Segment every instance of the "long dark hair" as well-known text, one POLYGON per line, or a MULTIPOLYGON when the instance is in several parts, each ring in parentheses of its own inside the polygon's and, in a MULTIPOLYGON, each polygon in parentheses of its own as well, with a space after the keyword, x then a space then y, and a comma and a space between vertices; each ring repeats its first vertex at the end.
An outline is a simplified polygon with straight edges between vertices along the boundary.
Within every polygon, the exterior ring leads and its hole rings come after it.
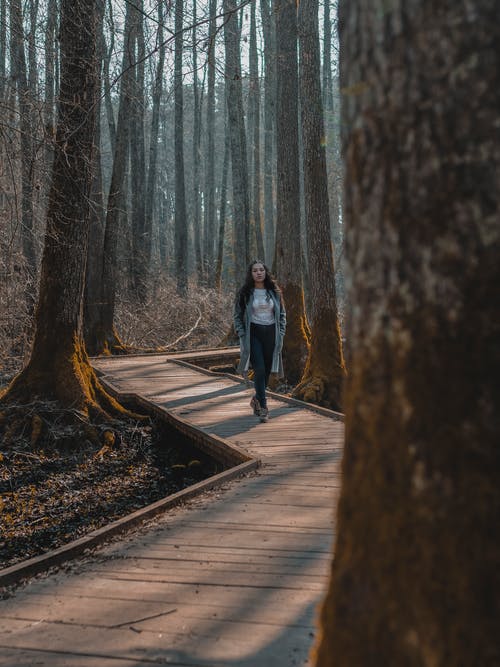
POLYGON ((262 260, 255 259, 248 265, 244 283, 239 291, 238 296, 239 303, 241 308, 244 309, 254 288, 254 280, 252 274, 252 270, 255 264, 262 264, 265 270, 264 288, 269 292, 273 291, 279 299, 282 307, 284 304, 281 290, 272 274, 266 265, 262 260))

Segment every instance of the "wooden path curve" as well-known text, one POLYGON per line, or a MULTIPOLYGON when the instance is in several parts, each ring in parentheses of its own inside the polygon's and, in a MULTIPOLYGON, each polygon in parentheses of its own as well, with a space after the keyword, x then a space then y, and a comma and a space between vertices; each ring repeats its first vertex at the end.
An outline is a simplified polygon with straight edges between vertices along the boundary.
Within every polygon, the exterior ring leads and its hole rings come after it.
POLYGON ((270 398, 270 422, 261 425, 248 408, 252 390, 229 378, 204 372, 166 355, 154 355, 96 360, 97 369, 121 392, 138 393, 205 432, 226 439, 262 461, 258 471, 204 494, 165 514, 125 538, 107 545, 92 557, 77 562, 68 570, 37 579, 0 604, 0 666, 48 665, 52 667, 123 667, 164 664, 180 667, 288 667, 309 665, 309 654, 316 630, 317 607, 326 590, 329 570, 335 498, 340 486, 340 463, 344 425, 335 415, 312 411, 295 402, 270 398))

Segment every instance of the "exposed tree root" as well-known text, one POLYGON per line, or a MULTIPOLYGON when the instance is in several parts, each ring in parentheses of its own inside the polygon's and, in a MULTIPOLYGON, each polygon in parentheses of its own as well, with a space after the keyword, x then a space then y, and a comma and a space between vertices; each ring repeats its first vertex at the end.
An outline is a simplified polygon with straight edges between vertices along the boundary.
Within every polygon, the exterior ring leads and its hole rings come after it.
POLYGON ((61 349, 51 364, 47 358, 34 357, 25 368, 0 395, 0 430, 5 447, 21 438, 29 440, 32 446, 37 446, 40 440, 49 437, 53 444, 71 442, 75 445, 87 441, 97 444, 102 441, 101 431, 113 430, 112 425, 117 419, 143 421, 148 418, 124 408, 104 389, 90 363, 80 340, 75 338, 66 354, 61 349))
POLYGON ((342 392, 346 371, 343 358, 340 334, 336 319, 326 310, 318 316, 313 324, 311 335, 311 344, 306 366, 302 377, 292 394, 296 398, 338 411, 341 411, 342 392))
POLYGON ((292 394, 292 396, 301 400, 312 403, 337 411, 341 411, 341 399, 338 381, 326 375, 323 370, 322 374, 308 375, 297 385, 292 394))

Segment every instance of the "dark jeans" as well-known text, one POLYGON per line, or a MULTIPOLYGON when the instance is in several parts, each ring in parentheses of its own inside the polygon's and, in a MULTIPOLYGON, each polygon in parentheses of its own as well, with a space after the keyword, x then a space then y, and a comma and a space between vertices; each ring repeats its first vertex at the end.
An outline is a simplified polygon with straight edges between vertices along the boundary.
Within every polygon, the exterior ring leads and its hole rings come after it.
POLYGON ((256 397, 262 407, 266 409, 267 405, 265 392, 272 366, 272 362, 275 343, 275 325, 262 325, 251 323, 250 336, 250 362, 254 372, 254 384, 256 397))

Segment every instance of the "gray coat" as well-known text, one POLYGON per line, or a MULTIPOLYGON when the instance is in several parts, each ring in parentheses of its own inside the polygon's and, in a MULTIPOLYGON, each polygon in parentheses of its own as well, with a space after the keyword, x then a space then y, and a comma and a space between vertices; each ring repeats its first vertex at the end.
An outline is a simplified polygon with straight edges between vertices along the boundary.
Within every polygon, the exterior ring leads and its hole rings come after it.
MULTIPOLYGON (((235 303, 233 320, 235 330, 239 337, 240 347, 240 362, 237 369, 240 374, 246 375, 250 362, 250 324, 254 294, 252 290, 247 305, 243 310, 240 305, 238 298, 235 303)), ((279 297, 270 289, 269 294, 273 301, 275 317, 275 344, 271 372, 277 373, 279 377, 283 377, 282 347, 286 328, 286 314, 284 306, 282 306, 279 297)))

